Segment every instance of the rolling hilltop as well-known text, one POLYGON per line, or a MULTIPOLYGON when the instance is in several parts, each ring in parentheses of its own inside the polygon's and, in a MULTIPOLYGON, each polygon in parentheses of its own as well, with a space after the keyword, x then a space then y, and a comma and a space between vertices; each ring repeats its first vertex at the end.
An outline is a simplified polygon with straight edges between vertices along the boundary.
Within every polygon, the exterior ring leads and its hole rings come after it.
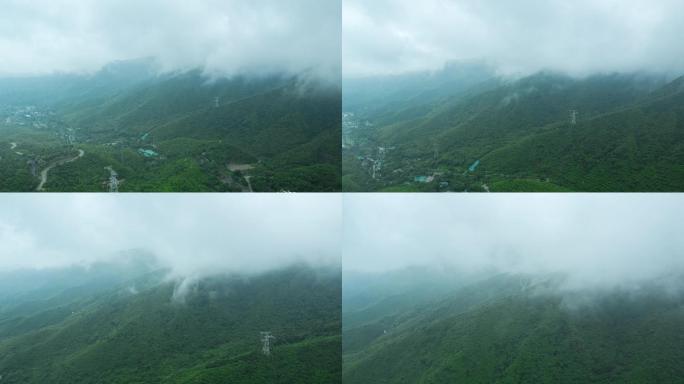
POLYGON ((343 182, 345 190, 438 191, 678 191, 684 189, 684 78, 670 79, 663 76, 640 74, 606 74, 577 79, 555 73, 540 73, 516 80, 505 80, 494 75, 484 67, 477 71, 470 65, 463 69, 455 65, 435 74, 417 74, 387 78, 356 79, 345 82, 343 144, 343 182), (424 81, 414 82, 415 76, 422 76, 424 81), (374 83, 380 90, 372 91, 374 83))
POLYGON ((125 263, 101 264, 88 268, 12 273, 0 287, 0 373, 3 383, 328 383, 340 382, 340 271, 295 266, 257 275, 220 275, 198 279, 176 280, 167 278, 167 272, 148 263, 130 261, 125 263), (270 331, 276 338, 272 343, 270 357, 262 354, 261 331, 270 331))
POLYGON ((56 75, 37 78, 0 79, 0 129, 3 141, 0 145, 0 174, 3 180, 0 189, 7 191, 29 191, 38 188, 44 170, 49 168, 47 178, 40 189, 50 191, 105 191, 113 188, 122 191, 333 191, 340 190, 340 88, 302 76, 210 78, 198 70, 171 74, 157 74, 152 60, 113 63, 92 75, 56 75), (78 150, 85 151, 76 161, 63 162, 78 155, 78 150))
POLYGON ((605 290, 570 292, 561 289, 554 277, 543 278, 526 276, 498 275, 478 280, 453 284, 450 290, 433 288, 431 296, 422 295, 427 287, 423 283, 404 293, 400 290, 379 294, 383 286, 366 285, 344 301, 343 318, 343 378, 345 383, 522 383, 606 383, 679 382, 684 372, 679 362, 684 356, 682 335, 684 330, 684 296, 655 287, 643 287, 638 290, 605 290))

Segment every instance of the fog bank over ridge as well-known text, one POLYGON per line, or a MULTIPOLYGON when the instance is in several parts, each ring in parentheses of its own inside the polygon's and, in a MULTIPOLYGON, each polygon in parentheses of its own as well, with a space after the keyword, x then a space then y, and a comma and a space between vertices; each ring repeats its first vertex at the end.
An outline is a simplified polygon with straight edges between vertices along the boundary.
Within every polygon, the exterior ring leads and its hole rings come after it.
POLYGON ((237 0, 154 0, 141 2, 128 0, 30 1, 11 0, 3 3, 0 19, 0 51, 4 52, 0 67, 0 76, 39 75, 60 72, 93 73, 110 62, 148 57, 155 57, 161 71, 181 71, 199 68, 214 76, 289 74, 307 73, 312 76, 336 81, 340 74, 341 5, 339 1, 298 0, 285 2, 270 0, 241 1, 237 0))
POLYGON ((527 0, 511 2, 488 0, 475 2, 463 0, 430 0, 419 2, 404 0, 382 0, 370 2, 358 0, 348 0, 343 3, 343 73, 345 77, 357 77, 398 74, 416 71, 436 71, 449 62, 481 60, 496 68, 501 75, 525 75, 540 71, 556 71, 578 76, 583 76, 594 73, 635 72, 643 71, 680 75, 684 73, 684 47, 679 39, 684 33, 684 25, 680 21, 684 8, 684 2, 676 0, 609 0, 549 1, 527 0))
POLYGON ((386 195, 344 196, 344 235, 343 268, 348 271, 380 273, 416 266, 453 269, 467 274, 482 271, 537 275, 563 275, 566 288, 614 288, 638 286, 645 284, 679 282, 684 274, 684 243, 679 224, 684 214, 684 198, 674 194, 499 194, 493 198, 488 195, 386 195))
POLYGON ((130 250, 140 250, 157 258, 161 265, 171 268, 173 274, 181 276, 198 276, 219 273, 253 273, 270 270, 301 262, 329 266, 338 266, 340 257, 341 199, 334 195, 285 194, 269 195, 161 195, 143 194, 121 195, 58 194, 46 195, 10 194, 4 197, 0 206, 0 271, 22 269, 62 267, 112 261, 130 256, 130 250))

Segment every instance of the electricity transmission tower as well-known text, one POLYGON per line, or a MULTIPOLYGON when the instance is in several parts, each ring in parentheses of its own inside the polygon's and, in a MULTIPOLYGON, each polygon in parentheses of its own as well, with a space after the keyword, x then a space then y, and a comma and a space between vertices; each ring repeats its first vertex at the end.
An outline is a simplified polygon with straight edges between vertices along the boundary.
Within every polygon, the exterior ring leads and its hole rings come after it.
POLYGON ((572 110, 571 109, 570 114, 571 125, 576 125, 577 118, 578 112, 577 110, 572 110))
POLYGON ((108 166, 104 168, 110 172, 109 182, 108 180, 108 186, 109 192, 114 192, 112 193, 118 192, 119 185, 118 174, 111 166, 108 166))
POLYGON ((270 333, 272 332, 265 331, 261 332, 260 331, 261 338, 262 344, 263 342, 262 349, 262 353, 267 356, 270 356, 270 350, 271 340, 273 340, 276 338, 270 333))
POLYGON ((118 192, 119 181, 118 183, 118 181, 116 172, 114 172, 110 175, 109 188, 109 192, 115 193, 118 192))

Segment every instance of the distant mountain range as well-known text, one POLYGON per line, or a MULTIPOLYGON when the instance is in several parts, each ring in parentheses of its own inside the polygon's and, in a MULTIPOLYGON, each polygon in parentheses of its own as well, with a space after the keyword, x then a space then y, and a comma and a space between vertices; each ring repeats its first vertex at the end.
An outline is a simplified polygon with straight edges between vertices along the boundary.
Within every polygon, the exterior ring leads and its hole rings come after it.
POLYGON ((0 289, 0 374, 3 383, 329 383, 340 382, 340 270, 295 266, 255 275, 217 275, 203 278, 179 279, 170 278, 168 272, 143 259, 134 258, 125 262, 101 263, 90 267, 4 273, 0 289), (270 357, 262 354, 261 331, 271 332, 274 337, 270 357))
POLYGON ((486 66, 476 64, 454 65, 436 73, 422 73, 390 77, 348 80, 344 83, 343 182, 345 190, 400 191, 679 191, 684 188, 684 77, 673 79, 660 75, 640 74, 602 74, 579 79, 560 74, 545 72, 514 80, 501 78, 486 66))
POLYGON ((0 190, 25 191, 35 189, 39 182, 40 171, 76 153, 77 149, 85 150, 84 158, 51 168, 45 191, 106 191, 110 173, 105 167, 111 167, 117 174, 119 191, 335 191, 340 189, 340 117, 341 91, 339 87, 305 76, 288 76, 212 78, 198 70, 179 73, 158 74, 151 59, 113 63, 92 75, 65 74, 30 78, 0 79, 0 127, 4 144, 0 143, 0 174, 3 180, 0 190))
MULTIPOLYGON (((654 287, 631 290, 616 289, 569 291, 561 289, 556 277, 497 275, 474 281, 453 276, 450 290, 443 284, 424 284, 431 277, 427 275, 412 287, 403 292, 393 289, 381 294, 384 285, 356 283, 356 292, 345 299, 343 310, 343 382, 348 383, 602 383, 679 382, 684 372, 680 362, 684 355, 681 345, 684 332, 684 297, 680 292, 654 287), (429 289, 433 290, 430 296, 423 294, 429 289)), ((345 275, 345 294, 349 283, 345 275)))

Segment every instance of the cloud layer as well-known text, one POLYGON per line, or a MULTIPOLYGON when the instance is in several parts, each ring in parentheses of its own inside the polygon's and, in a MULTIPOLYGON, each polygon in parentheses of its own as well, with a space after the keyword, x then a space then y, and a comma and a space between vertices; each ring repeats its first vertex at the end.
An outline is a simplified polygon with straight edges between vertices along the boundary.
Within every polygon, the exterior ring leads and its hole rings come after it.
POLYGON ((221 272, 256 272, 284 266, 296 262, 322 263, 328 265, 340 265, 341 199, 339 195, 316 194, 238 195, 212 194, 134 194, 120 195, 90 194, 54 194, 44 195, 10 194, 0 200, 0 270, 55 267, 114 260, 123 252, 134 249, 146 250, 157 256, 162 263, 170 267, 179 275, 192 275, 221 272))
POLYGON ((112 61, 155 56, 164 70, 180 70, 199 67, 204 68, 209 72, 230 75, 235 74, 263 74, 282 71, 294 73, 305 71, 321 76, 340 77, 341 4, 339 0, 296 0, 292 1, 264 0, 243 1, 239 0, 148 0, 144 1, 124 0, 38 0, 34 1, 11 0, 3 2, 0 17, 0 52, 4 52, 0 65, 0 75, 42 74, 56 72, 92 72, 112 61))
POLYGON ((684 31, 681 16, 684 12, 684 2, 677 0, 531 0, 509 1, 428 0, 419 2, 407 0, 380 0, 376 1, 346 0, 343 4, 343 73, 348 77, 400 73, 409 71, 436 70, 449 61, 484 60, 496 66, 503 74, 523 74, 543 70, 555 70, 580 75, 597 72, 632 71, 642 70, 684 73, 684 44, 680 44, 684 31))
POLYGON ((343 267, 348 271, 380 272, 415 266, 449 266, 468 272, 487 270, 515 273, 542 274, 559 273, 570 276, 570 284, 577 286, 620 286, 652 281, 669 276, 681 277, 684 272, 684 239, 681 235, 681 219, 684 215, 684 196, 657 194, 545 194, 471 195, 435 194, 413 195, 374 195, 345 195, 344 200, 344 234, 343 267))

